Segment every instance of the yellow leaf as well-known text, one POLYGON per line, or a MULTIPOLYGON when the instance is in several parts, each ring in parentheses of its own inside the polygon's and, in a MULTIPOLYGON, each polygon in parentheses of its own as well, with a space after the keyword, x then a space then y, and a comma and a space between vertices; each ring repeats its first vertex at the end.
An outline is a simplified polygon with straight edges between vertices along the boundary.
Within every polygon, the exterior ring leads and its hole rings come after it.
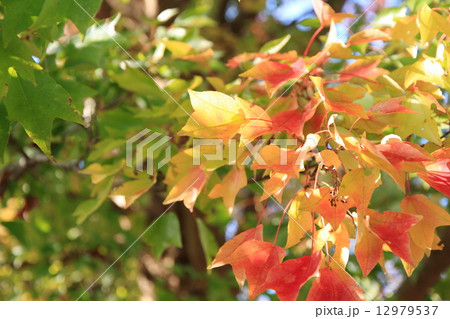
POLYGON ((189 52, 193 50, 192 46, 184 42, 169 40, 164 40, 166 41, 161 41, 166 45, 167 49, 171 51, 174 58, 180 57, 188 54, 189 52))
POLYGON ((234 99, 223 93, 211 91, 197 92, 189 90, 189 94, 194 111, 186 124, 179 133, 179 135, 185 135, 202 138, 219 138, 228 139, 233 137, 239 130, 244 121, 244 116, 239 103, 234 99))
POLYGON ((138 179, 140 180, 129 181, 124 183, 112 192, 109 196, 116 205, 123 209, 126 209, 133 204, 136 199, 137 199, 146 192, 154 185, 155 181, 150 179, 138 179))
POLYGON ((428 198, 421 194, 405 197, 400 204, 402 212, 422 216, 424 218, 409 230, 411 237, 415 244, 423 250, 430 250, 432 249, 435 237, 435 228, 446 225, 450 225, 450 214, 445 211, 444 209, 430 201, 428 198))

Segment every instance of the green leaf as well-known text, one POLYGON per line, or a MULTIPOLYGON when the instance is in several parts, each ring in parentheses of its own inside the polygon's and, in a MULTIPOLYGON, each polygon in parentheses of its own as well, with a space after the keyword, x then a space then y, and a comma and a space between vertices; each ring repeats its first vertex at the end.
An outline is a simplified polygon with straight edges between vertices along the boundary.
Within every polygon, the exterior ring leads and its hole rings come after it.
POLYGON ((6 109, 2 103, 0 103, 0 163, 4 162, 3 161, 3 157, 5 148, 8 142, 10 130, 10 123, 7 117, 6 109))
POLYGON ((73 0, 46 0, 38 17, 31 28, 36 29, 48 27, 69 19, 74 23, 81 33, 85 34, 88 27, 93 21, 91 17, 94 16, 100 5, 102 0, 77 0, 76 2, 73 0))
POLYGON ((151 246, 153 255, 155 259, 159 259, 164 251, 170 246, 174 246, 180 248, 182 247, 182 243, 180 231, 180 227, 179 222, 177 216, 173 213, 166 213, 159 218, 151 228, 147 231, 143 237, 144 242, 151 246))
POLYGON ((48 157, 52 158, 51 151, 52 125, 55 118, 59 118, 68 121, 83 124, 82 119, 78 111, 74 106, 69 94, 49 76, 43 72, 34 72, 34 76, 36 80, 36 85, 24 79, 15 72, 11 72, 10 78, 8 82, 9 86, 8 94, 4 101, 10 121, 19 121, 33 141, 48 157))
POLYGON ((115 176, 110 176, 100 182, 100 183, 96 184, 92 191, 92 199, 87 200, 79 204, 75 210, 73 215, 77 217, 76 224, 81 224, 94 212, 100 207, 107 197, 112 187, 115 176))
POLYGON ((287 43, 290 40, 291 36, 290 34, 287 35, 281 38, 273 40, 264 44, 260 51, 264 53, 274 54, 275 53, 279 52, 287 43))
POLYGON ((438 125, 432 115, 431 106, 428 100, 423 95, 417 94, 412 94, 406 98, 402 104, 418 113, 400 113, 395 115, 399 123, 408 123, 405 125, 401 125, 395 130, 395 134, 399 135, 402 139, 406 139, 410 134, 415 134, 428 140, 440 146, 441 144, 438 125))
MULTIPOLYGON (((9 42, 8 48, 4 49, 0 48, 0 99, 3 97, 5 85, 9 77, 8 69, 12 67, 25 79, 32 82, 35 82, 34 75, 34 70, 42 70, 41 66, 32 60, 32 53, 29 44, 16 38, 9 42)), ((0 31, 0 42, 2 42, 3 36, 0 31)))
POLYGON ((26 30, 33 22, 32 18, 38 15, 42 7, 44 0, 3 0, 2 4, 4 7, 3 34, 3 46, 7 47, 9 42, 16 37, 18 33, 26 30))
POLYGON ((83 110, 84 104, 84 99, 88 97, 93 97, 97 93, 95 90, 88 86, 76 81, 67 80, 59 79, 54 80, 63 87, 70 95, 75 105, 80 112, 84 111, 83 110))
POLYGON ((147 96, 151 96, 153 98, 162 99, 163 97, 162 92, 156 84, 150 77, 140 70, 128 68, 124 73, 118 74, 112 76, 113 80, 117 82, 119 86, 128 91, 147 96))
POLYGON ((320 23, 319 19, 315 18, 309 18, 302 20, 296 23, 307 27, 317 28, 320 27, 320 23))
POLYGON ((208 265, 210 264, 217 253, 218 249, 218 245, 213 234, 204 223, 201 219, 197 218, 196 220, 199 232, 200 241, 202 246, 206 261, 208 265))

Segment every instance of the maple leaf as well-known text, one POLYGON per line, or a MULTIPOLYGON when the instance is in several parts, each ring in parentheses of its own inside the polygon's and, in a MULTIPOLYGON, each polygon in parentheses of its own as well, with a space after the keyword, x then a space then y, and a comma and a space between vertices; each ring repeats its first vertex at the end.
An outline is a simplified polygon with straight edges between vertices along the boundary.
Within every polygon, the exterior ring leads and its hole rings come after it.
POLYGON ((200 63, 206 65, 208 65, 208 62, 213 58, 214 52, 211 48, 208 49, 200 53, 188 55, 183 55, 185 56, 178 57, 178 59, 195 62, 200 63))
POLYGON ((251 169, 271 169, 275 172, 279 173, 286 174, 292 177, 298 177, 300 169, 300 164, 296 164, 299 154, 293 150, 281 148, 277 145, 271 144, 263 147, 259 152, 260 156, 265 163, 259 163, 258 161, 254 161, 251 166, 251 169))
POLYGON ((313 8, 322 26, 328 26, 333 22, 331 21, 338 22, 339 22, 346 18, 356 18, 353 14, 345 13, 337 13, 333 10, 329 4, 321 0, 313 0, 313 8))
POLYGON ((399 123, 408 123, 408 125, 402 125, 395 129, 395 134, 399 135, 402 139, 406 139, 409 135, 414 134, 423 137, 436 144, 441 145, 439 129, 435 120, 432 116, 430 104, 429 100, 427 98, 420 94, 415 93, 406 97, 403 104, 410 109, 417 113, 399 113, 395 114, 396 121, 399 123))
POLYGON ((67 121, 71 121, 80 124, 84 124, 79 112, 73 104, 72 99, 66 91, 44 72, 34 71, 35 84, 26 80, 19 74, 13 70, 9 79, 9 87, 8 94, 4 100, 4 104, 8 114, 9 121, 16 121, 21 123, 27 133, 33 141, 49 158, 53 158, 51 152, 52 127, 56 117, 67 121))
POLYGON ((362 209, 367 208, 369 205, 371 197, 374 191, 377 187, 381 185, 381 177, 380 173, 378 169, 370 168, 358 168, 360 169, 355 169, 346 174, 343 178, 339 190, 339 196, 350 196, 357 208, 362 209))
POLYGON ((212 262, 208 267, 208 269, 216 268, 224 265, 229 264, 229 258, 240 245, 245 242, 250 240, 254 240, 263 241, 263 225, 260 224, 254 228, 249 229, 237 235, 231 239, 226 242, 219 250, 215 258, 212 262))
POLYGON ((274 172, 276 173, 271 173, 269 180, 267 180, 264 184, 264 191, 260 199, 260 201, 262 201, 273 195, 280 203, 281 201, 282 191, 287 184, 291 178, 288 174, 278 173, 274 172))
POLYGON ((188 149, 180 152, 171 159, 172 166, 170 167, 168 172, 164 181, 171 188, 163 203, 165 205, 178 201, 183 201, 186 207, 192 212, 197 198, 212 173, 205 170, 205 164, 197 165, 193 166, 193 160, 192 149, 188 149))
POLYGON ((383 241, 375 235, 372 232, 367 226, 364 218, 361 212, 358 216, 357 240, 355 248, 355 255, 359 264, 364 277, 366 277, 376 265, 379 261, 383 253, 382 249, 383 241))
POLYGON ((425 168, 427 172, 419 172, 418 176, 428 183, 431 186, 443 194, 450 196, 450 148, 443 148, 432 153, 433 161, 427 162, 425 168))
POLYGON ((421 194, 405 197, 400 204, 401 212, 424 217, 420 221, 409 230, 410 237, 411 237, 415 244, 423 250, 431 250, 433 246, 433 242, 435 238, 435 228, 446 225, 450 225, 450 215, 444 209, 430 201, 428 198, 421 194))
POLYGON ((377 77, 387 73, 386 70, 377 67, 381 61, 380 59, 374 60, 366 60, 360 59, 349 65, 343 70, 339 77, 339 79, 344 81, 352 79, 356 76, 365 79, 377 78, 377 77))
POLYGON ((369 229, 385 243, 386 243, 393 253, 412 265, 414 264, 411 254, 409 237, 407 231, 421 220, 421 217, 414 215, 403 213, 387 211, 383 213, 371 210, 368 210, 366 217, 369 229))
POLYGON ((390 34, 377 28, 369 28, 352 35, 348 40, 347 43, 350 47, 350 45, 355 45, 363 43, 366 43, 379 40, 385 41, 390 40, 390 34))
POLYGON ((289 80, 295 78, 299 78, 303 75, 307 73, 307 69, 304 62, 303 58, 299 58, 299 59, 290 65, 284 64, 279 62, 269 61, 264 61, 258 64, 240 75, 242 77, 249 77, 257 79, 263 79, 266 85, 266 89, 270 97, 272 97, 276 90, 289 80))
POLYGON ((403 102, 404 97, 395 97, 397 98, 392 98, 384 100, 376 104, 368 110, 368 114, 370 119, 380 116, 384 116, 388 114, 395 113, 417 113, 417 112, 406 107, 401 104, 402 100, 403 102))
POLYGON ((365 301, 364 295, 361 289, 350 275, 340 268, 332 269, 324 268, 320 270, 320 276, 314 280, 314 281, 307 297, 307 301, 365 301))
POLYGON ((419 28, 417 22, 417 15, 402 17, 398 19, 395 25, 392 30, 392 36, 391 34, 393 40, 403 40, 403 42, 410 45, 414 44, 416 40, 416 36, 419 32, 419 28))
POLYGON ((386 158, 375 146, 374 144, 369 141, 363 136, 361 139, 361 144, 359 152, 360 154, 360 159, 369 166, 380 169, 386 172, 399 186, 405 192, 404 180, 404 176, 394 168, 394 167, 386 158))
POLYGON ((136 180, 130 181, 124 183, 116 189, 109 195, 115 204, 121 208, 126 209, 130 207, 137 199, 151 188, 155 184, 155 180, 147 179, 140 179, 136 180))
POLYGON ((330 268, 345 268, 347 264, 349 257, 350 249, 350 240, 349 233, 345 224, 343 222, 331 235, 329 240, 334 246, 334 253, 332 256, 334 262, 330 264, 330 268))
MULTIPOLYGON (((402 162, 421 162, 430 160, 431 156, 424 149, 417 145, 406 141, 400 141, 397 139, 390 139, 387 143, 376 145, 377 150, 381 152, 388 160, 398 171, 402 171, 402 162)), ((419 167, 424 167, 421 163, 419 167)))
POLYGON ((265 286, 266 289, 272 289, 276 291, 278 296, 281 301, 292 301, 296 300, 300 289, 306 281, 307 281, 318 272, 321 262, 321 252, 317 252, 309 256, 305 256, 300 258, 287 260, 278 265, 274 266, 267 275, 265 286))
POLYGON ((288 231, 287 242, 285 248, 289 248, 297 244, 304 235, 306 231, 311 231, 313 222, 312 220, 311 211, 314 211, 318 204, 322 199, 323 194, 327 192, 326 188, 301 190, 296 196, 289 207, 288 213, 290 217, 288 221, 288 231))
POLYGON ((427 4, 424 4, 419 10, 417 15, 422 45, 429 41, 433 39, 439 31, 446 33, 448 36, 450 33, 450 26, 448 20, 435 11, 431 10, 427 4))
POLYGON ((348 114, 357 116, 363 118, 367 118, 367 115, 365 111, 363 106, 357 103, 353 103, 353 101, 361 98, 365 95, 365 91, 362 87, 351 86, 347 84, 343 84, 337 87, 331 88, 324 88, 324 79, 319 77, 315 77, 311 76, 310 78, 314 84, 318 91, 319 95, 322 99, 327 110, 337 112, 344 112, 348 114), (353 93, 350 96, 348 93, 349 91, 353 93))
POLYGON ((215 185, 211 191, 208 196, 211 198, 217 198, 222 197, 229 214, 231 215, 233 209, 236 196, 240 189, 247 185, 247 178, 246 174, 245 169, 240 169, 236 167, 233 167, 230 172, 226 175, 220 183, 215 185))
POLYGON ((324 195, 322 199, 318 204, 315 210, 317 212, 329 223, 335 231, 339 226, 344 218, 348 209, 354 205, 351 198, 344 199, 338 196, 332 195, 331 191, 324 195))
POLYGON ((273 128, 273 124, 271 119, 264 109, 259 106, 248 102, 238 97, 237 100, 240 104, 243 112, 246 123, 242 125, 239 131, 242 138, 250 141, 257 137, 267 133, 271 132, 273 128))
POLYGON ((278 246, 266 242, 255 240, 245 241, 245 242, 238 246, 228 260, 229 264, 233 267, 233 271, 240 274, 244 273, 247 279, 249 292, 249 299, 252 300, 266 289, 265 286, 266 277, 270 270, 275 266, 280 264, 286 253, 284 249, 278 246))
POLYGON ((260 58, 268 60, 275 60, 289 62, 295 62, 298 58, 298 54, 294 49, 285 53, 265 53, 261 52, 253 53, 244 53, 234 57, 230 59, 227 63, 227 67, 231 69, 238 67, 242 63, 256 58, 260 58))
POLYGON ((191 115, 186 124, 178 134, 181 135, 187 135, 202 138, 219 138, 228 139, 233 137, 239 130, 241 126, 245 121, 243 112, 241 109, 241 104, 234 99, 223 93, 211 91, 197 92, 189 90, 189 94, 194 111, 191 115))
POLYGON ((314 115, 319 103, 317 103, 315 99, 311 99, 305 107, 305 111, 295 110, 290 110, 278 113, 272 117, 272 122, 273 132, 280 131, 285 131, 291 135, 295 137, 302 138, 304 137, 303 130, 305 123, 311 119, 314 115))
POLYGON ((320 152, 320 158, 324 165, 329 168, 333 168, 337 170, 341 165, 341 160, 340 160, 338 155, 333 151, 328 149, 326 149, 320 152))

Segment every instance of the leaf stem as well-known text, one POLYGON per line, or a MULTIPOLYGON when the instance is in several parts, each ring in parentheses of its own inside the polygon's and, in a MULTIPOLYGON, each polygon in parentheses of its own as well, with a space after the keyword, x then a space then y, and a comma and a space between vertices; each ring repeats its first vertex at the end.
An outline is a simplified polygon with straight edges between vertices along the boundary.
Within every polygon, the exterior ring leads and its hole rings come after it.
POLYGON ((315 32, 311 38, 304 52, 303 56, 307 56, 308 53, 311 46, 315 39, 318 35, 323 29, 324 28, 322 24, 315 32))

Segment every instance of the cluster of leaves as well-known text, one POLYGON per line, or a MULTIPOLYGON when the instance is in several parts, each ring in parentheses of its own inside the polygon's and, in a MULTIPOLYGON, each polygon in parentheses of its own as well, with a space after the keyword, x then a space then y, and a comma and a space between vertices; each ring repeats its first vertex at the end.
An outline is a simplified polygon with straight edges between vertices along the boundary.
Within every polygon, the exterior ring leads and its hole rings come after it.
POLYGON ((230 264, 240 285, 247 279, 250 300, 271 287, 282 300, 296 300, 300 287, 320 269, 318 278, 312 284, 307 300, 362 300, 365 296, 345 270, 349 256, 350 238, 357 238, 355 254, 365 277, 379 263, 383 265, 383 249, 400 257, 409 276, 425 255, 434 249, 442 249, 434 228, 450 224, 450 215, 423 195, 411 195, 409 188, 409 174, 416 174, 444 195, 450 196, 449 168, 450 151, 448 138, 442 141, 441 136, 447 129, 448 111, 437 101, 444 98, 442 91, 450 88, 447 70, 450 57, 446 39, 450 34, 448 13, 445 9, 422 6, 417 14, 398 19, 392 27, 375 27, 355 33, 343 44, 336 35, 336 23, 352 15, 335 13, 324 1, 314 1, 314 8, 322 28, 329 26, 330 30, 324 48, 314 56, 298 56, 297 52, 277 53, 289 37, 269 43, 260 53, 245 53, 230 60, 227 67, 250 67, 239 76, 245 79, 238 85, 225 85, 217 78, 208 79, 217 91, 189 92, 194 113, 178 134, 198 138, 239 139, 238 155, 233 167, 217 181, 210 179, 224 163, 205 161, 199 166, 192 166, 193 148, 185 149, 174 158, 165 181, 170 190, 164 203, 182 201, 192 211, 200 192, 206 192, 210 198, 222 197, 227 210, 232 213, 237 192, 248 184, 244 159, 252 155, 246 143, 264 141, 259 153, 265 164, 253 163, 249 170, 264 170, 263 176, 267 176, 260 201, 272 196, 281 203, 284 188, 293 178, 300 182, 300 189, 289 201, 283 214, 287 211, 289 218, 286 248, 299 244, 306 239, 311 239, 311 256, 282 261, 286 253, 283 248, 262 240, 261 226, 245 231, 223 245, 211 267, 230 264), (406 195, 400 204, 401 212, 377 211, 369 208, 373 192, 381 183, 380 169, 389 175, 406 195), (394 69, 386 54, 371 51, 368 44, 375 41, 395 41, 400 59, 412 61, 394 69), (271 143, 267 136, 277 138, 281 135, 296 139, 297 145, 284 147, 271 143), (426 139, 425 147, 409 141, 413 139, 426 139), (340 72, 331 72, 334 63, 340 65, 340 72), (280 88, 284 89, 282 97, 273 98, 280 88), (259 97, 264 89, 269 99, 259 97), (226 94, 240 94, 235 99, 226 94), (288 161, 281 165, 283 155, 288 161))
MULTIPOLYGON (((354 251, 364 277, 378 264, 384 267, 385 250, 399 256, 408 276, 433 249, 442 249, 434 228, 450 224, 449 214, 424 195, 411 193, 412 182, 421 179, 446 196, 450 196, 448 108, 442 101, 450 87, 449 15, 446 8, 431 8, 426 4, 404 6, 401 17, 353 34, 344 43, 336 33, 344 19, 356 19, 350 14, 336 13, 322 0, 313 1, 319 27, 302 55, 293 50, 283 52, 284 47, 296 46, 288 35, 265 44, 258 52, 240 54, 223 64, 220 53, 199 31, 216 26, 202 5, 182 13, 169 8, 149 23, 153 38, 142 42, 143 33, 133 31, 123 36, 115 31, 120 16, 92 26, 91 17, 99 7, 101 0, 77 0, 86 13, 72 0, 0 0, 0 156, 8 165, 0 177, 0 191, 10 196, 0 215, 0 240, 8 249, 15 266, 49 263, 38 275, 49 272, 55 280, 41 279, 50 288, 43 298, 51 298, 56 288, 66 298, 76 298, 97 277, 88 258, 63 268, 73 257, 88 253, 110 264, 142 232, 148 219, 156 219, 161 193, 167 205, 181 200, 196 217, 202 248, 210 268, 230 264, 240 287, 247 281, 250 300, 270 288, 283 300, 295 300, 302 285, 314 278, 307 300, 362 300, 365 296, 346 269, 351 255, 350 240, 357 240, 354 251), (177 152, 169 166, 159 169, 168 188, 165 195, 157 174, 152 178, 125 165, 125 140, 145 128, 172 136, 171 149, 177 152), (194 165, 192 139, 223 139, 225 159, 213 162, 202 156, 200 165, 194 165), (254 224, 218 249, 210 224, 224 229, 230 217, 254 224), (381 209, 375 192, 389 192, 389 186, 404 194, 399 209, 381 209), (251 198, 257 217, 245 217, 235 203, 238 196, 251 198), (311 57, 308 52, 323 29, 330 29, 322 49, 311 57), (61 229, 48 222, 60 213, 55 208, 75 213, 60 223, 61 229), (267 224, 265 237, 274 237, 274 244, 263 240, 262 221, 279 223, 275 234, 267 224), (281 218, 272 218, 268 203, 272 197, 283 212, 281 218), (76 288, 77 296, 67 296, 58 274, 64 273, 68 286, 76 288), (231 139, 237 140, 237 158, 227 158, 231 139), (297 144, 281 146, 272 141, 291 137, 297 144), (281 248, 276 242, 284 240, 282 223, 287 213, 286 242, 281 248), (52 241, 33 246, 41 235, 53 235, 52 241), (247 165, 252 156, 259 156, 265 164, 257 161, 247 165), (23 176, 24 181, 13 185, 9 180, 23 176), (249 145, 259 145, 258 155, 251 152, 249 145), (123 53, 117 44, 124 46, 134 57, 123 53), (91 176, 90 182, 72 171, 91 176), (19 252, 16 240, 28 249, 19 252), (17 123, 38 148, 32 146, 17 123), (145 210, 155 214, 130 214, 145 210), (56 205, 53 194, 62 194, 56 205), (31 170, 38 163, 42 173, 31 170), (150 205, 142 199, 151 194, 150 205), (116 233, 112 242, 108 230, 116 233), (47 159, 56 162, 56 171, 47 159)), ((182 247, 178 218, 168 212, 144 238, 157 260, 169 246, 182 247)), ((116 296, 126 299, 127 284, 122 280, 117 283, 116 296)), ((129 278, 136 276, 135 258, 124 264, 129 278)), ((12 267, 2 267, 0 275, 10 276, 12 267)), ((109 291, 111 284, 106 277, 102 290, 109 291)), ((202 146, 202 155, 216 151, 202 146)), ((40 298, 38 287, 34 295, 25 298, 40 298)), ((164 156, 163 152, 155 154, 155 161, 164 156)), ((22 280, 29 281, 30 275, 24 272, 22 280)), ((176 297, 160 294, 160 299, 176 297)))

